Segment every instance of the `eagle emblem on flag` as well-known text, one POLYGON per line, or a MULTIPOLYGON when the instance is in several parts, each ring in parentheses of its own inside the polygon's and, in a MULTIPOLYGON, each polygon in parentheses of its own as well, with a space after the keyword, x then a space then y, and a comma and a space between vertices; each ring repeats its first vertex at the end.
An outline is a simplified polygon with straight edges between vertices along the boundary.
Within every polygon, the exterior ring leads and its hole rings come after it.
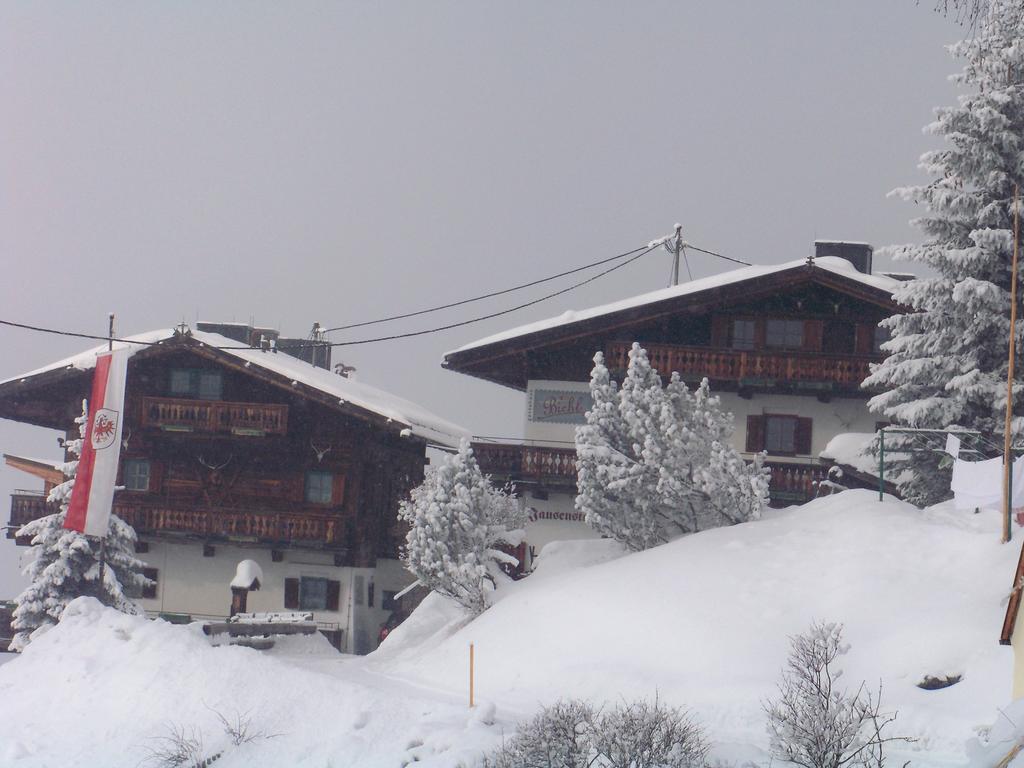
POLYGON ((103 408, 97 411, 94 417, 91 434, 91 444, 94 450, 101 450, 110 446, 115 441, 119 412, 109 409, 103 408))

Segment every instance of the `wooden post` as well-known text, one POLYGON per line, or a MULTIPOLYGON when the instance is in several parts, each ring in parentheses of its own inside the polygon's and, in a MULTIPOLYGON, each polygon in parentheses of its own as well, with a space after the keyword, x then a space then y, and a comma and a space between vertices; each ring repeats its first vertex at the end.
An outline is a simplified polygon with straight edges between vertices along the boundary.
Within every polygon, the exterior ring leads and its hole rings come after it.
POLYGON ((474 708, 474 645, 471 641, 469 645, 469 707, 474 708))
POLYGON ((1015 185, 1014 196, 1014 244, 1012 261, 1010 322, 1007 391, 1007 398, 1004 431, 1004 506, 1002 542, 1009 542, 1011 537, 1011 510, 1012 504, 1011 473, 1011 425, 1013 398, 1012 391, 1015 363, 1015 351, 1017 296, 1017 283, 1019 236, 1019 186, 1015 185))
POLYGON ((880 440, 879 463, 879 500, 880 502, 884 500, 884 492, 885 482, 884 478, 885 458, 885 445, 884 443, 885 427, 883 427, 879 430, 880 440))

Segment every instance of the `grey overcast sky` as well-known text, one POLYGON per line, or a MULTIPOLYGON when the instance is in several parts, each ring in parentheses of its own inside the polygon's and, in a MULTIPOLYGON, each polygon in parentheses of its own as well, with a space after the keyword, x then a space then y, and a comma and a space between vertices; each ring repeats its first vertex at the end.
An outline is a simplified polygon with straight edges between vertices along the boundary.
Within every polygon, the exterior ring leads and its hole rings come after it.
MULTIPOLYGON (((959 67, 943 49, 963 31, 932 11, 931 0, 671 2, 0 3, 0 249, 4 266, 0 318, 104 334, 109 310, 125 334, 201 319, 249 320, 304 337, 314 321, 334 326, 442 303, 539 277, 633 248, 682 224, 691 243, 757 264, 806 256, 815 237, 872 241, 876 245, 914 240, 913 207, 885 197, 893 187, 922 180, 916 158, 935 141, 921 134, 935 106, 954 103, 955 91, 945 78, 959 67)), ((359 379, 416 400, 481 435, 521 435, 522 395, 440 369, 443 352, 513 325, 664 286, 670 257, 662 251, 568 296, 493 321, 416 339, 338 349, 334 358, 357 366, 359 379)), ((0 328, 0 380, 87 348, 79 341, 0 328)), ((58 459, 57 434, 0 420, 0 451, 58 459)), ((547 292, 542 288, 379 329, 414 330, 499 309, 547 292)), ((0 539, 0 599, 20 589, 14 543, 0 539)), ((0 472, 3 523, 10 491, 36 482, 4 466, 0 472)), ((691 260, 696 277, 721 271, 730 265, 695 253, 691 260)), ((362 337, 373 328, 333 335, 334 341, 362 337)))

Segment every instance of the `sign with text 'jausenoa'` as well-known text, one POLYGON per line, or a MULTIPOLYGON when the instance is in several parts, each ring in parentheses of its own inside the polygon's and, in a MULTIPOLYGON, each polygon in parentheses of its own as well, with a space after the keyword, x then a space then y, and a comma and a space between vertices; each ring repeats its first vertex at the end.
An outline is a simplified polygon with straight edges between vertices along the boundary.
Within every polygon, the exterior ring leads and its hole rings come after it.
POLYGON ((585 414, 591 408, 593 403, 590 393, 585 391, 575 391, 540 389, 535 389, 532 393, 532 398, 530 404, 529 421, 539 423, 551 423, 582 424, 586 423, 585 414))

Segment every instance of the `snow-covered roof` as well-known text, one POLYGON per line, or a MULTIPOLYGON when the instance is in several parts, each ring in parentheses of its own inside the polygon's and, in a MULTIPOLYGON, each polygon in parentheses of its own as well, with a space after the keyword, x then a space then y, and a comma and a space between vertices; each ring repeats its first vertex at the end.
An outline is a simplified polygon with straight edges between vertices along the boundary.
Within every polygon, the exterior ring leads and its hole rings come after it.
MULTIPOLYGON (((740 268, 603 305, 582 310, 569 310, 558 316, 520 326, 474 341, 448 353, 450 355, 499 342, 646 305, 693 294, 724 286, 745 282, 806 266, 807 259, 799 259, 775 265, 757 265, 740 268)), ((869 287, 891 293, 899 286, 899 281, 883 276, 866 274, 859 271, 846 259, 830 256, 813 259, 813 266, 869 287)))
MULTIPOLYGON (((218 350, 219 353, 243 361, 247 367, 259 368, 286 378, 291 382, 305 385, 338 399, 340 404, 348 404, 394 421, 397 426, 405 426, 417 437, 448 446, 457 446, 461 439, 470 435, 468 430, 436 415, 420 405, 367 384, 349 379, 280 352, 274 353, 246 347, 236 340, 208 332, 191 331, 191 339, 218 350)), ((101 345, 24 374, 0 381, 0 387, 52 371, 63 369, 91 370, 95 367, 97 355, 107 350, 107 343, 101 345)), ((130 355, 145 349, 149 345, 168 340, 175 336, 175 329, 162 329, 125 337, 126 342, 143 342, 139 344, 114 342, 115 348, 127 347, 130 355)))

